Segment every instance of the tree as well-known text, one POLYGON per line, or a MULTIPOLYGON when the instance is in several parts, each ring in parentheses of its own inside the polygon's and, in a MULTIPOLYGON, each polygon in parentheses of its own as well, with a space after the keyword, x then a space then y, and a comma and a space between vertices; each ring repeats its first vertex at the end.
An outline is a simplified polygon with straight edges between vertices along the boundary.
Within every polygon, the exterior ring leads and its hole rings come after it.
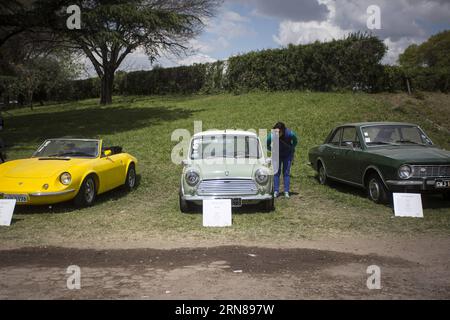
POLYGON ((409 46, 399 58, 399 62, 402 67, 410 68, 419 67, 442 68, 450 68, 450 29, 439 33, 431 37, 425 42, 420 45, 413 44, 409 46))
MULTIPOLYGON (((129 1, 121 0, 36 0, 26 13, 34 23, 33 32, 47 35, 45 41, 58 44, 59 46, 82 51, 93 65, 101 81, 101 104, 112 104, 112 97, 114 77, 116 71, 127 56, 138 48, 143 48, 152 62, 164 51, 170 51, 179 54, 186 50, 186 42, 200 33, 204 26, 204 19, 213 15, 214 10, 221 0, 133 0, 129 1), (70 5, 78 5, 81 10, 81 30, 69 30, 66 25, 66 21, 69 16, 65 10, 70 5), (40 21, 39 17, 48 17, 40 21)), ((21 23, 14 19, 14 15, 6 15, 4 24, 14 24, 10 21, 21 23)))
POLYGON ((42 41, 42 35, 28 31, 24 31, 9 39, 0 47, 0 96, 3 96, 5 102, 9 103, 10 98, 15 97, 24 97, 20 101, 28 104, 32 109, 34 95, 36 91, 40 91, 41 97, 44 95, 48 96, 51 91, 67 82, 76 78, 80 73, 80 68, 76 61, 76 53, 72 51, 55 47, 55 44, 42 41))
POLYGON ((419 45, 414 44, 409 46, 399 57, 399 62, 405 77, 409 92, 411 92, 411 84, 418 83, 423 87, 434 90, 439 89, 444 92, 448 92, 450 80, 450 29, 439 33, 431 37, 425 42, 419 45))

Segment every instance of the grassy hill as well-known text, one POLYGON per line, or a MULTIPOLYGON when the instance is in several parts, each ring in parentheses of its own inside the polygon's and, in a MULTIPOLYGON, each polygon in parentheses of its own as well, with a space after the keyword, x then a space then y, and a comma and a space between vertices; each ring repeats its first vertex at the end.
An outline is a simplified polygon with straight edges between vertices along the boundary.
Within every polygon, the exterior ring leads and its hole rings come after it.
POLYGON ((101 107, 93 100, 41 107, 34 111, 26 109, 13 110, 6 118, 5 140, 10 146, 9 159, 28 157, 44 139, 64 136, 99 137, 121 146, 140 160, 141 181, 137 190, 128 195, 120 190, 100 197, 93 208, 76 210, 69 204, 58 205, 51 208, 20 208, 16 211, 14 224, 9 228, 0 228, 0 241, 7 243, 46 244, 70 244, 70 242, 137 241, 151 237, 163 239, 185 237, 195 239, 291 239, 352 234, 376 235, 381 234, 450 233, 450 204, 437 197, 425 197, 425 220, 393 219, 392 209, 371 203, 362 191, 344 186, 323 187, 318 185, 313 172, 307 165, 307 154, 310 147, 321 143, 334 126, 347 122, 370 121, 406 121, 420 124, 436 143, 445 148, 450 149, 450 100, 448 95, 428 94, 416 98, 403 95, 381 95, 325 93, 287 92, 283 93, 253 93, 236 96, 229 94, 209 96, 174 97, 116 97, 113 106, 101 107), (283 121, 300 136, 300 141, 292 173, 293 192, 298 193, 290 200, 278 199, 276 212, 271 214, 260 213, 257 209, 243 210, 234 216, 234 228, 215 230, 201 228, 201 214, 183 215, 178 211, 178 191, 181 168, 171 163, 171 150, 178 142, 171 142, 171 134, 176 129, 194 130, 194 121, 203 121, 203 130, 216 128, 269 129, 278 121, 283 121))

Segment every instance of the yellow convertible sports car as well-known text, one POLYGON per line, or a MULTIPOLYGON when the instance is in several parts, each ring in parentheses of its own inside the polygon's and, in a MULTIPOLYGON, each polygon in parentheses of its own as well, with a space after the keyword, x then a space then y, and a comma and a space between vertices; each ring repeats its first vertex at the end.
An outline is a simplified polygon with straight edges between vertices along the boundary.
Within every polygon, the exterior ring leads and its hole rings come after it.
POLYGON ((73 200, 77 206, 82 207, 90 206, 94 203, 96 196, 121 186, 129 190, 133 189, 136 184, 136 175, 137 159, 126 153, 122 153, 122 147, 105 147, 102 140, 80 139, 51 139, 45 141, 29 159, 11 161, 0 165, 0 199, 15 199, 18 205, 46 205, 73 200))

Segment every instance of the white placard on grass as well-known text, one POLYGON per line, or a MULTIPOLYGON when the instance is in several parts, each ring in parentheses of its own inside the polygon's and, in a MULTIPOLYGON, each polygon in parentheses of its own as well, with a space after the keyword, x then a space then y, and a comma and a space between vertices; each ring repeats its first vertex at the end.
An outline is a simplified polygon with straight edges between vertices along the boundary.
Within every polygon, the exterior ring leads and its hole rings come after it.
POLYGON ((422 218, 424 217, 423 213, 423 209, 422 200, 421 194, 399 193, 394 193, 393 196, 395 217, 409 217, 422 218))
POLYGON ((16 203, 16 199, 8 200, 10 199, 6 200, 0 200, 0 226, 10 226, 15 207, 16 203))
POLYGON ((232 204, 231 199, 227 199, 223 200, 203 200, 203 227, 228 227, 232 226, 232 204))

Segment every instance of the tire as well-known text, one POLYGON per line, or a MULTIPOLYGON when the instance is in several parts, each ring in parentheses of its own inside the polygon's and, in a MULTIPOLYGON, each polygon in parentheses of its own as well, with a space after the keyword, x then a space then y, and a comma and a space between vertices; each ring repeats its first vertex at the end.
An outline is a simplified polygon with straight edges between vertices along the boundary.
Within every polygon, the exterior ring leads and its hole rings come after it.
POLYGON ((193 205, 189 202, 183 199, 180 191, 179 196, 179 203, 180 211, 183 213, 191 213, 193 210, 193 205))
POLYGON ((321 163, 319 163, 318 173, 319 183, 322 185, 328 185, 328 179, 325 166, 321 163))
POLYGON ((93 205, 95 201, 97 189, 94 178, 91 174, 90 176, 86 177, 82 184, 78 193, 74 200, 75 205, 80 208, 88 207, 93 205))
POLYGON ((368 194, 369 199, 378 204, 387 204, 388 202, 389 197, 389 193, 380 177, 376 174, 371 174, 373 175, 370 175, 367 181, 367 186, 366 186, 368 194))
POLYGON ((130 163, 130 165, 127 172, 125 184, 125 189, 129 192, 133 190, 136 186, 136 180, 137 182, 135 165, 130 163))

